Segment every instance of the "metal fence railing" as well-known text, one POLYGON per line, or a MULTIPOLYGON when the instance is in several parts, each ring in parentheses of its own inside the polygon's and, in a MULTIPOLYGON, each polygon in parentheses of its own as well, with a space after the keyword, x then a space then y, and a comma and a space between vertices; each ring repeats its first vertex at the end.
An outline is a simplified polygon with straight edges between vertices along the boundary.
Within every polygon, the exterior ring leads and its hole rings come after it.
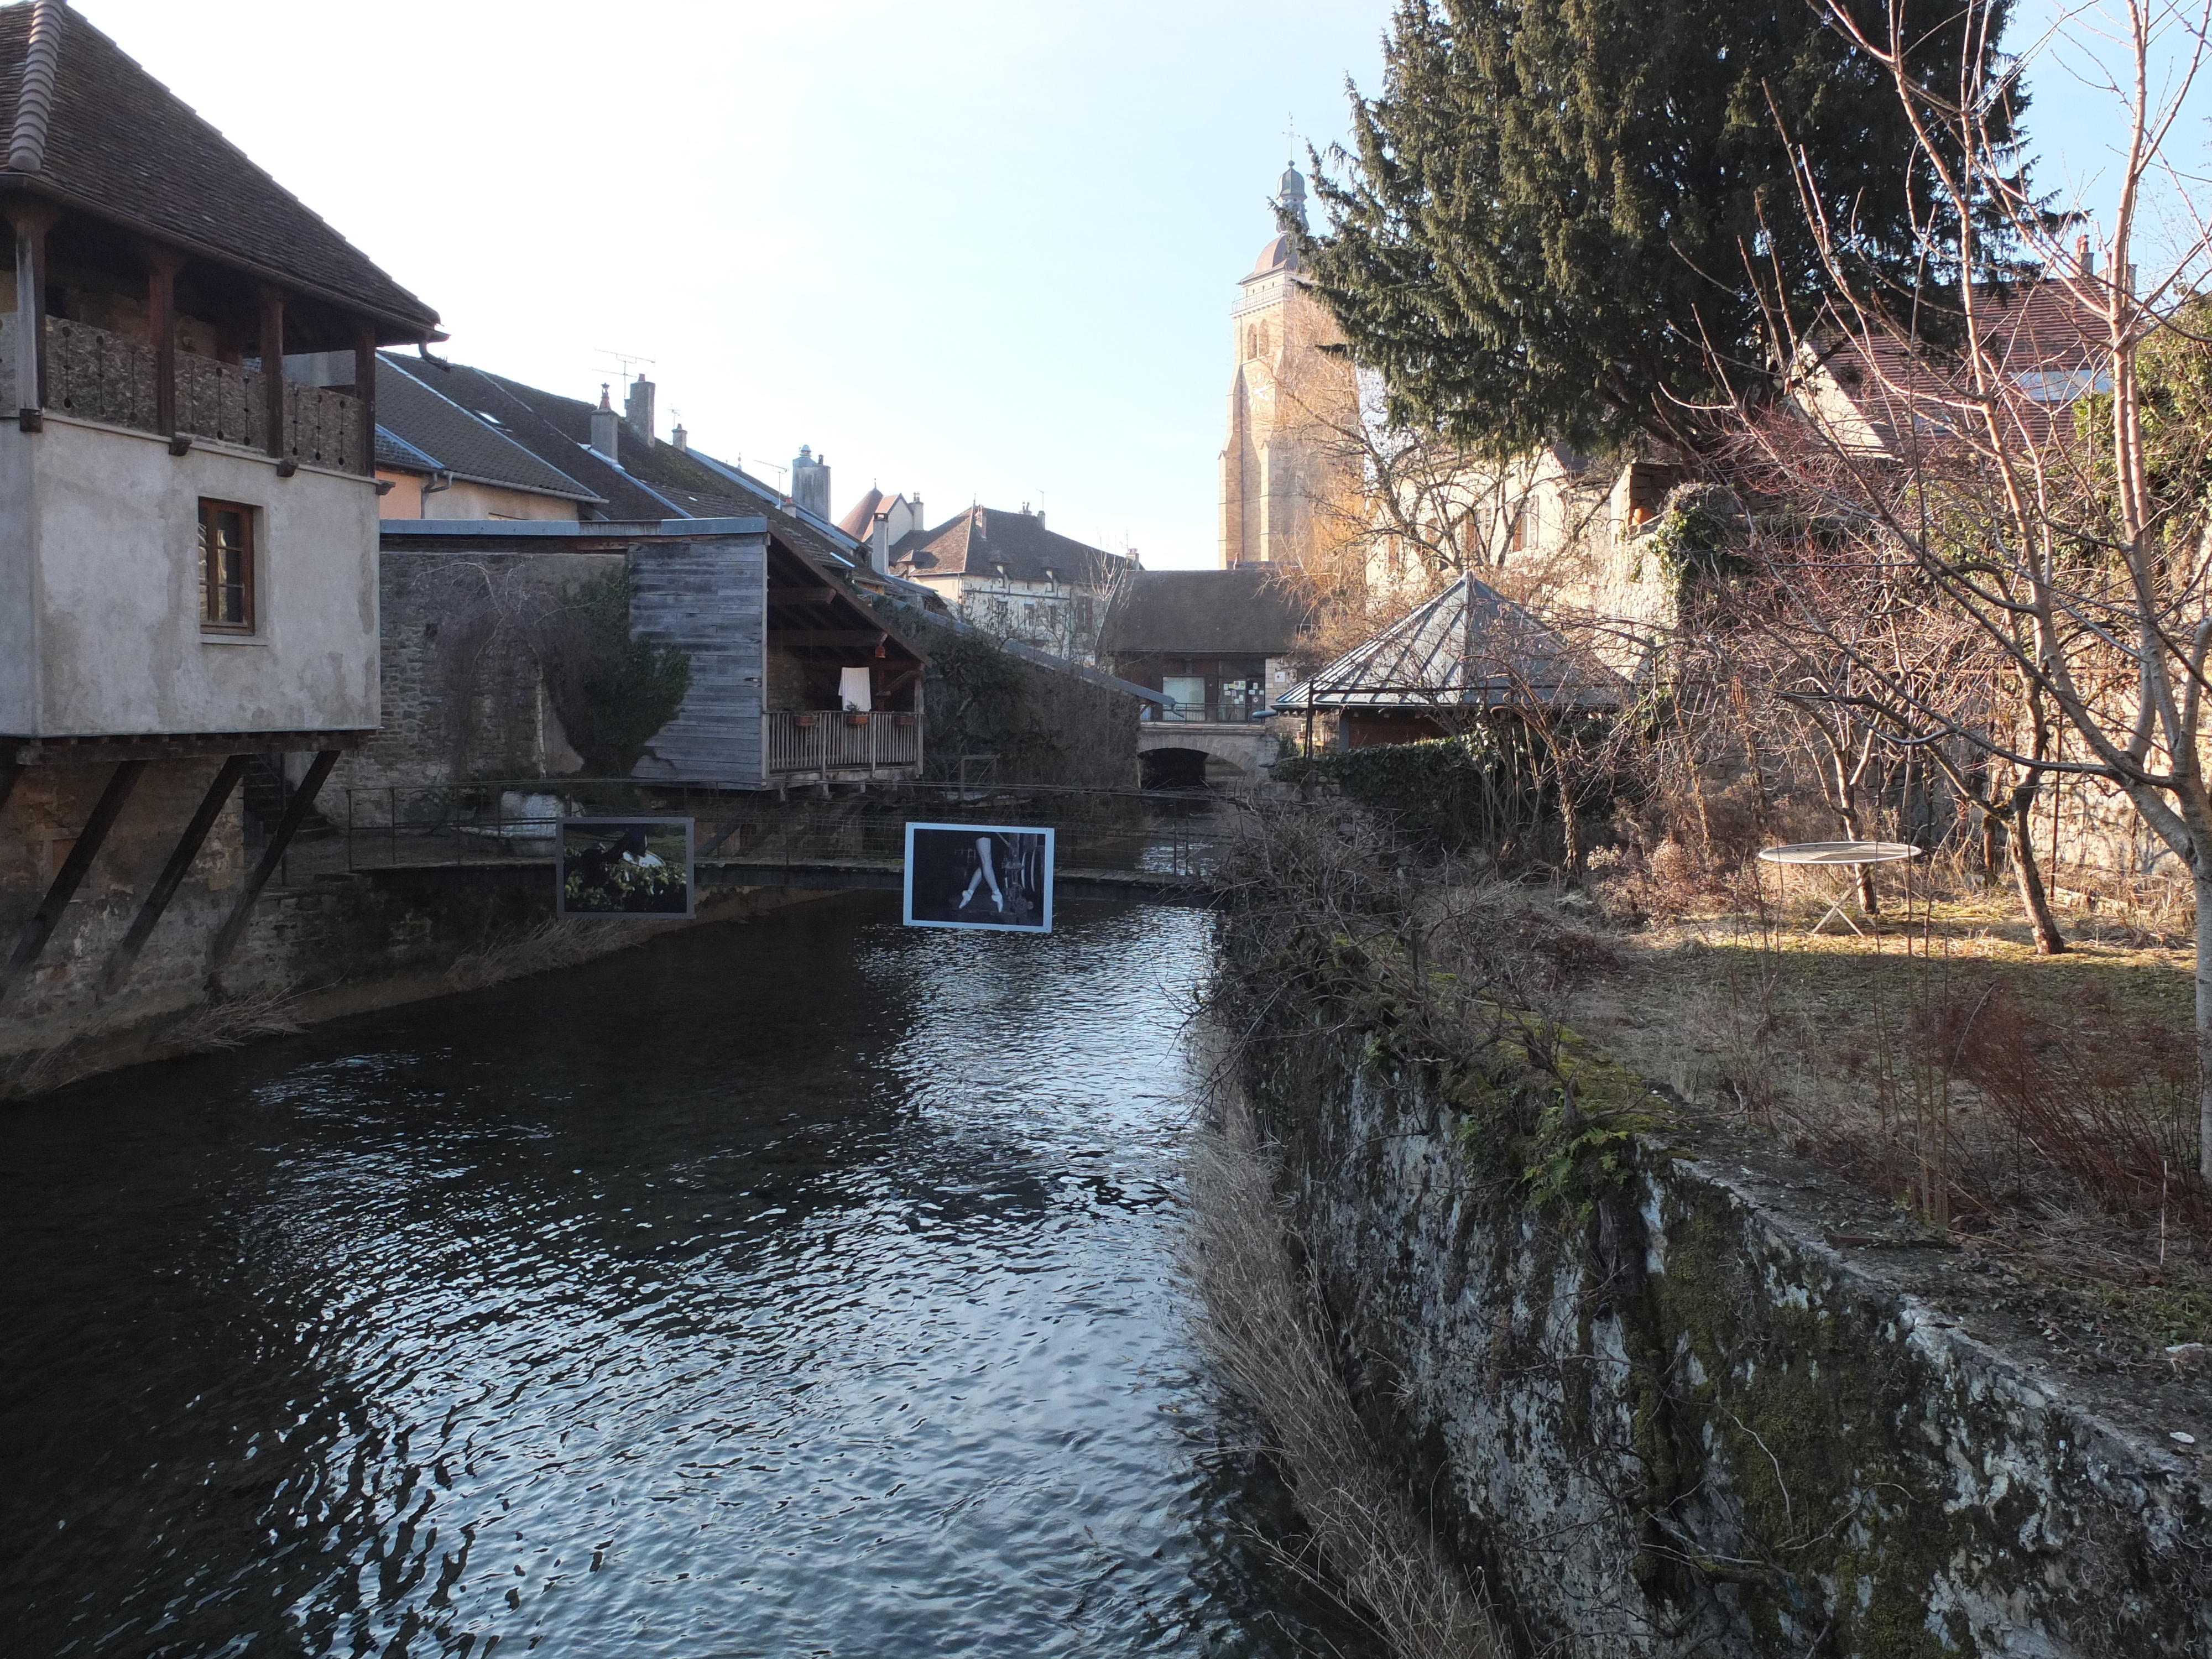
POLYGON ((675 815, 695 819, 695 854, 701 860, 791 866, 846 862, 895 863, 902 858, 908 821, 1007 824, 1054 829, 1059 866, 1194 878, 1206 875, 1231 832, 1232 805, 1163 792, 912 783, 845 800, 780 802, 769 795, 604 779, 542 778, 433 786, 356 787, 345 789, 339 809, 347 868, 359 871, 554 859, 562 817, 675 815))

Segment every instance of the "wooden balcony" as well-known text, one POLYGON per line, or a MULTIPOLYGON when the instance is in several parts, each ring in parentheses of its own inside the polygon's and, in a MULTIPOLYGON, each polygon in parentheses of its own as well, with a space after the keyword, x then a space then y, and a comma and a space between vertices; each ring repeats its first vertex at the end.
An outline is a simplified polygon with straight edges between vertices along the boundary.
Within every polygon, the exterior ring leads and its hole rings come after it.
POLYGON ((763 715, 765 767, 771 781, 877 776, 889 772, 918 775, 922 753, 921 715, 903 711, 877 711, 863 715, 833 710, 769 713, 763 715))
MULTIPOLYGON (((152 344, 80 321, 47 319, 46 408, 55 414, 164 435, 160 419, 160 355, 152 344)), ((269 439, 270 407, 261 373, 179 350, 175 353, 175 432, 185 435, 276 454, 269 439)), ((285 385, 281 456, 302 465, 358 474, 373 471, 373 448, 359 398, 328 388, 291 383, 285 385)))

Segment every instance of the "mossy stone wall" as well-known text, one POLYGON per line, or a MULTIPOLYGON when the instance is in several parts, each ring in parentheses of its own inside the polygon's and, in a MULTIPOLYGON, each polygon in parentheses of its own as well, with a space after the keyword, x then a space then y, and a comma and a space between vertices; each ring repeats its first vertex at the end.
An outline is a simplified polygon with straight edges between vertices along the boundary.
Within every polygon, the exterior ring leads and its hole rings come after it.
POLYGON ((1591 1206, 1530 1208, 1525 1187, 1480 1171, 1462 1115, 1420 1066, 1395 1063, 1349 1039, 1312 1036, 1253 1049, 1245 1083, 1288 1159, 1298 1224, 1377 1441, 1393 1449, 1442 1533, 1504 1590, 1533 1646, 1607 1659, 1784 1655, 1869 1659, 1946 1655, 2171 1656, 2212 1654, 2212 1532, 2206 1465, 2161 1426, 2188 1400, 2155 1387, 2108 1411, 2014 1350, 1978 1315, 1956 1261, 1905 1235, 1871 1248, 1823 1224, 1859 1201, 1808 1172, 1721 1138, 1638 1147, 1626 1186, 1591 1206))

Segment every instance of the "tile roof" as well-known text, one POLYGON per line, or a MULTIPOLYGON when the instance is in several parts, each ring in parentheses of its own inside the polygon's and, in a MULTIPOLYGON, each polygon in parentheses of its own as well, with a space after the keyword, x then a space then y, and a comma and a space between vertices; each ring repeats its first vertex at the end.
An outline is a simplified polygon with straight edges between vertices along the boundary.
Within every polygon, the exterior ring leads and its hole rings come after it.
POLYGON ((1434 598, 1327 665, 1310 681, 1277 697, 1278 709, 1475 706, 1490 708, 1536 705, 1594 709, 1620 708, 1631 695, 1628 684, 1603 664, 1471 574, 1464 575, 1434 598))
POLYGON ((917 580, 961 574, 994 576, 1030 583, 1056 582, 1100 586, 1131 563, 1125 556, 1115 555, 1051 532, 1035 514, 973 507, 935 529, 910 532, 890 550, 891 569, 917 580))
MULTIPOLYGON (((2009 386, 2008 416, 2024 432, 2041 439, 2067 439, 2074 426, 2068 412, 2078 398, 2112 390, 2102 319, 2065 279, 2049 277, 1978 291, 1977 323, 1992 367, 2009 386)), ((1965 377, 1931 361, 1931 354, 1888 333, 1829 337, 1808 352, 1810 371, 1800 379, 1801 395, 1854 446, 1884 451, 1940 444, 1964 416, 1972 400, 1965 377)))
POLYGON ((410 464, 403 459, 385 460, 381 440, 387 433, 428 460, 434 468, 459 478, 574 501, 597 503, 600 498, 580 483, 505 434, 496 416, 467 408, 424 381, 437 373, 424 365, 418 374, 400 359, 380 355, 378 364, 376 409, 380 427, 380 462, 406 470, 410 464))
POLYGON ((85 19, 57 0, 28 0, 0 9, 0 128, 10 135, 0 191, 31 192, 376 319, 387 338, 413 340, 436 333, 438 316, 272 179, 85 19))
POLYGON ((1136 571, 1115 603, 1103 628, 1100 653, 1123 656, 1141 654, 1282 656, 1291 652, 1310 619, 1312 607, 1266 566, 1247 565, 1222 569, 1136 571))
POLYGON ((879 488, 872 487, 838 522, 838 529, 856 540, 864 540, 871 534, 876 513, 888 499, 879 488))

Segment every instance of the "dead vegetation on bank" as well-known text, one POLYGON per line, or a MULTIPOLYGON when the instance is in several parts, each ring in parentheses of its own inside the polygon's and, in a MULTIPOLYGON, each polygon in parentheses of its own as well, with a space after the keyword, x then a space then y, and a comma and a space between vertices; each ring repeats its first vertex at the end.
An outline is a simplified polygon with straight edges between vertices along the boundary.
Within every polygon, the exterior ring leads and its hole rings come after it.
POLYGON ((1629 836, 1598 856, 1583 888, 1503 878, 1487 860, 1415 853, 1351 803, 1327 801, 1298 813, 1255 814, 1228 894, 1262 975, 1242 991, 1250 1018, 1310 1003, 1298 1016, 1440 1061, 1503 1116, 1486 1156, 1530 1191, 1587 1189, 1608 1146, 1659 1125, 1668 1109, 1653 1097, 1613 1099, 1603 1059, 1658 1086, 1697 1118, 1753 1132, 1856 1186, 1869 1205, 1974 1255, 2008 1299, 2074 1361, 2094 1370, 2166 1366, 2166 1348, 2212 1340, 2212 1194, 2197 1169, 2197 1094, 2189 948, 2155 913, 2065 912, 2070 949, 2043 957, 2018 908, 1960 864, 1884 877, 1882 916, 1863 933, 1808 932, 1831 896, 1742 860, 1692 868, 1680 842, 1641 853, 1629 836))
POLYGON ((1405 1659, 1504 1659, 1514 1650, 1480 1593, 1443 1554, 1371 1446, 1335 1366, 1317 1295, 1300 1268, 1285 1209, 1276 1191, 1277 1162, 1261 1144, 1250 1113, 1233 1085, 1215 1092, 1209 1127, 1197 1139, 1189 1164, 1189 1221, 1182 1268, 1199 1302, 1195 1334, 1224 1377, 1257 1407, 1268 1425, 1277 1456, 1322 1558, 1318 1571, 1294 1559, 1293 1565, 1338 1595, 1405 1659))

